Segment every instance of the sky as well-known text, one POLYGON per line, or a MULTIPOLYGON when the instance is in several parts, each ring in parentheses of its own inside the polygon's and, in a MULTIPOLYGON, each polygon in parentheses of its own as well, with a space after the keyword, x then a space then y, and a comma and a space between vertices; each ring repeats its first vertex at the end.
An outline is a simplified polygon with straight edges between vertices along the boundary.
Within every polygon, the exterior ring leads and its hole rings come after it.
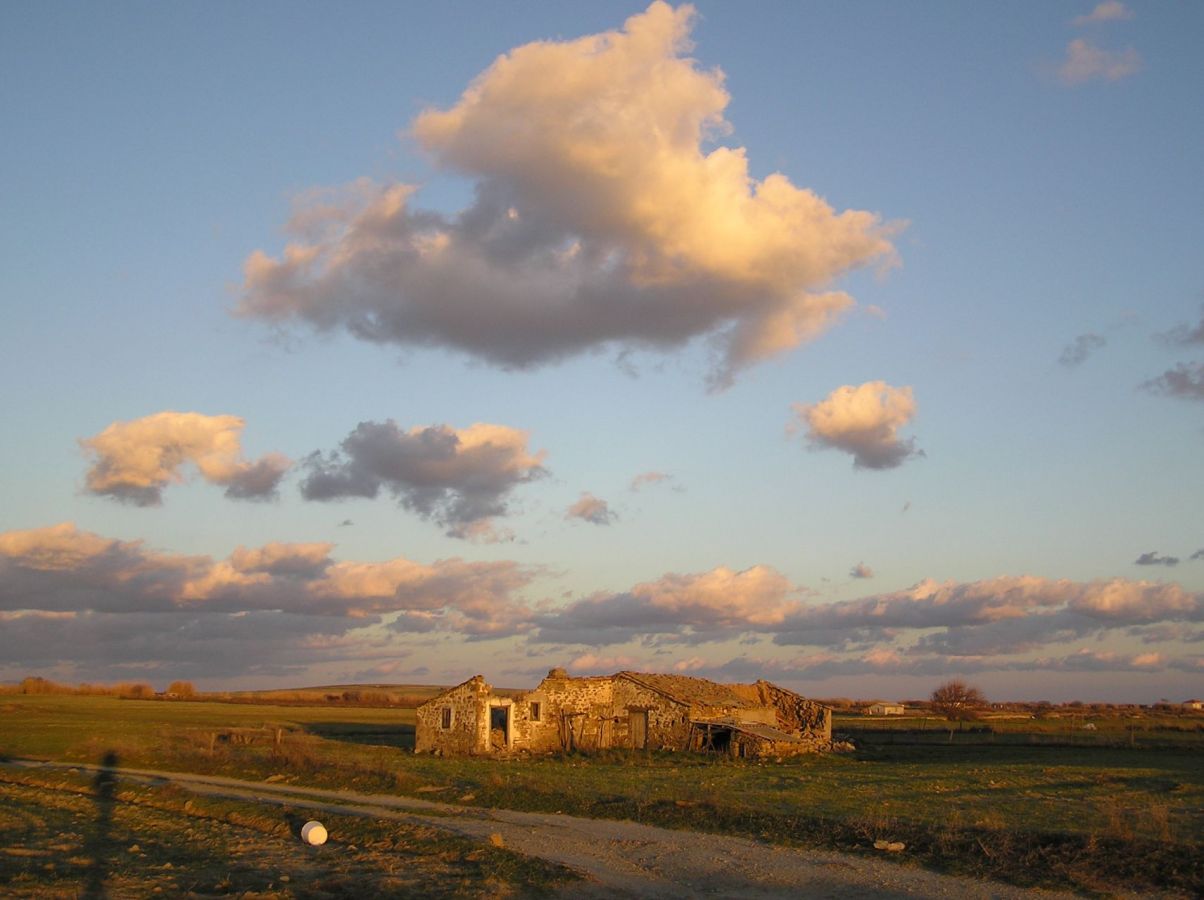
POLYGON ((583 675, 638 668, 738 681, 764 677, 817 697, 916 698, 952 676, 968 679, 993 700, 1179 701, 1204 692, 1204 177, 1202 6, 1136 3, 933 3, 588 4, 9 3, 0 8, 0 384, 0 679, 191 681, 204 690, 360 682, 454 684, 479 672, 499 686, 530 686, 552 665, 583 675))

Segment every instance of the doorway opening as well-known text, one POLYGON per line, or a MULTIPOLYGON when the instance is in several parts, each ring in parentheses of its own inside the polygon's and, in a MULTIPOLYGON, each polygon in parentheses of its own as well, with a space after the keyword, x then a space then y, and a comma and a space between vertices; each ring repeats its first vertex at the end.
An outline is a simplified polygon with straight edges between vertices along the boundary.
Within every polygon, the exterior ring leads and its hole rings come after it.
POLYGON ((493 750, 507 750, 511 743, 511 706, 490 706, 490 745, 493 750))
POLYGON ((646 710, 633 710, 629 712, 630 718, 630 730, 632 745, 633 749, 644 749, 647 747, 648 713, 646 710))

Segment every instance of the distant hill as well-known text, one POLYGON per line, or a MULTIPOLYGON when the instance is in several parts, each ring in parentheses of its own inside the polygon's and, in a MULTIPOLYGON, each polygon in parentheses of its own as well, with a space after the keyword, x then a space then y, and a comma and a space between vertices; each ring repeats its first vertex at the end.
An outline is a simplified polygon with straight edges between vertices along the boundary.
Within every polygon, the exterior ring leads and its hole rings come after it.
MULTIPOLYGON (((233 702, 287 704, 339 704, 373 706, 390 706, 413 708, 443 692, 451 685, 369 683, 323 685, 281 689, 220 692, 205 695, 207 699, 227 699, 233 702)), ((496 689, 495 693, 503 695, 514 695, 522 692, 518 689, 496 689)))

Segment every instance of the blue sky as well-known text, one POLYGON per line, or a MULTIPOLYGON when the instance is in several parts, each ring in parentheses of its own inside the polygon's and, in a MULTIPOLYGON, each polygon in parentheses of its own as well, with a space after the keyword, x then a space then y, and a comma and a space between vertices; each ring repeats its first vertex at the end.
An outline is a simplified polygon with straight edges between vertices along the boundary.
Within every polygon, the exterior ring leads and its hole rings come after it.
POLYGON ((1204 219, 1201 10, 1189 4, 1022 4, 1002 10, 963 4, 699 4, 695 13, 633 4, 562 5, 10 4, 0 14, 0 166, 4 504, 0 505, 0 677, 192 679, 209 687, 353 680, 454 682, 474 673, 521 686, 548 667, 669 669, 720 678, 769 677, 817 695, 923 696, 945 676, 967 675, 993 698, 1184 699, 1204 686, 1204 483, 1198 475, 1204 428, 1204 282, 1198 259, 1204 219), (600 83, 578 38, 612 31, 611 51, 652 21, 677 23, 677 44, 616 55, 600 83), (747 195, 727 218, 705 201, 721 177, 701 164, 743 147, 747 195), (523 227, 520 244, 478 242, 462 217, 477 187, 503 199, 489 228, 523 227), (709 110, 712 125, 698 140, 665 138, 663 165, 627 148, 709 110), (413 188, 359 256, 346 228, 386 209, 390 184, 413 188), (286 221, 318 196, 338 213, 315 237, 285 234, 286 221), (289 241, 324 253, 330 280, 285 262, 289 241), (330 456, 362 422, 380 425, 361 455, 330 456), (823 323, 808 299, 849 295, 838 321, 823 323), (776 172, 788 180, 779 208, 754 195, 776 172), (474 422, 502 428, 481 453, 468 450, 474 422), (738 345, 724 336, 736 325, 782 345, 738 345), (231 554, 276 543, 293 547, 253 564, 231 554), (790 310, 805 340, 768 329, 790 310), (792 226, 815 194, 833 209, 792 226), (848 209, 878 216, 853 228, 830 215, 848 209), (447 267, 420 248, 450 239, 447 267), (457 447, 450 462, 430 455, 436 437, 457 447), (371 587, 350 578, 354 565, 375 566, 371 587), (268 457, 269 483, 251 482, 253 463, 268 457), (343 480, 318 499, 316 471, 343 480), (245 268, 257 250, 266 261, 259 281, 245 268), (379 325, 372 341, 355 336, 356 321, 379 325), (578 271, 574 246, 602 261, 578 271), (495 59, 517 60, 505 82, 495 59))

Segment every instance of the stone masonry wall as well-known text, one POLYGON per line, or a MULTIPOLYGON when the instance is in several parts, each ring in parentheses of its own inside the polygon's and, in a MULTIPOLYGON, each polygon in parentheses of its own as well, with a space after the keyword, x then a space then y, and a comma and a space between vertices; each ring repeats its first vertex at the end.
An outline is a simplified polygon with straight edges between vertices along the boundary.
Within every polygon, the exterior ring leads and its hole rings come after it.
POLYGON ((609 678, 571 678, 562 670, 554 668, 532 694, 542 695, 546 704, 545 720, 537 745, 542 749, 558 750, 571 748, 596 749, 612 745, 614 729, 613 714, 613 680, 609 678))
POLYGON ((451 755, 464 755, 486 751, 488 736, 488 698, 492 690, 480 675, 475 677, 419 706, 416 712, 415 752, 439 752, 451 755), (443 729, 443 710, 451 708, 452 721, 450 729, 443 729))
POLYGON ((635 711, 646 712, 648 717, 647 744, 648 749, 666 749, 683 750, 687 748, 690 729, 690 708, 625 678, 619 677, 614 682, 614 711, 619 720, 614 746, 627 747, 633 746, 630 724, 631 713, 635 711))
POLYGON ((766 705, 772 707, 776 712, 778 720, 777 726, 780 730, 806 738, 810 738, 817 748, 831 744, 831 711, 825 707, 766 681, 760 680, 755 683, 766 705))
POLYGON ((542 753, 573 749, 633 748, 632 715, 647 715, 647 748, 689 750, 692 720, 734 718, 747 722, 760 722, 806 739, 804 748, 795 743, 778 745, 755 738, 740 738, 732 753, 751 757, 815 751, 831 746, 831 713, 826 708, 766 681, 732 686, 741 702, 734 706, 678 701, 623 673, 609 677, 570 678, 563 669, 553 669, 535 690, 510 698, 496 696, 480 675, 419 706, 417 713, 415 751, 454 755, 516 751, 542 753), (510 746, 500 739, 501 731, 490 735, 490 708, 496 706, 510 708, 510 746), (442 728, 444 709, 451 709, 451 727, 442 728))

